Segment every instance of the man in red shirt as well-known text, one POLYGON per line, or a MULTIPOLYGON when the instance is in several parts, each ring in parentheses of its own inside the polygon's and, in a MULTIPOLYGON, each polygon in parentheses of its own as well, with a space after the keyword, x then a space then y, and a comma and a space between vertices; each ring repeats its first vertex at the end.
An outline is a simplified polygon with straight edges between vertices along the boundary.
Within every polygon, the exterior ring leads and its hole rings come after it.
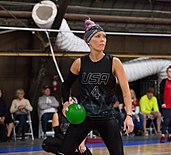
POLYGON ((163 116, 163 122, 162 131, 162 135, 160 139, 160 142, 163 143, 165 142, 165 137, 167 129, 168 129, 168 133, 169 133, 168 137, 168 141, 171 141, 171 66, 169 66, 166 71, 167 74, 167 78, 162 80, 161 84, 160 85, 160 94, 161 104, 163 116))

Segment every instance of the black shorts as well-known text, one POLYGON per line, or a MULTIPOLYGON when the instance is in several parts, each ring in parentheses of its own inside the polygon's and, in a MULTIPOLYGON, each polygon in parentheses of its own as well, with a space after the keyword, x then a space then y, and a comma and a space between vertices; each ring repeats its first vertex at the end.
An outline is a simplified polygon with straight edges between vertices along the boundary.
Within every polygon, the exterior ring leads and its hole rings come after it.
POLYGON ((12 119, 11 115, 7 115, 5 118, 5 124, 8 124, 13 123, 13 119, 12 119))

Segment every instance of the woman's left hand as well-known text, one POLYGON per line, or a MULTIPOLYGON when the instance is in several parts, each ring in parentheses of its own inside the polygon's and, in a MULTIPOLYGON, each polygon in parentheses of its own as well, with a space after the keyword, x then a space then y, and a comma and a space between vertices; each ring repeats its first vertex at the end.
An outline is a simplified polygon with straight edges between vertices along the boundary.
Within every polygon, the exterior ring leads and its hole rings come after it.
POLYGON ((133 131, 134 127, 134 126, 133 122, 132 117, 128 116, 126 116, 126 118, 124 122, 124 134, 127 134, 133 131))

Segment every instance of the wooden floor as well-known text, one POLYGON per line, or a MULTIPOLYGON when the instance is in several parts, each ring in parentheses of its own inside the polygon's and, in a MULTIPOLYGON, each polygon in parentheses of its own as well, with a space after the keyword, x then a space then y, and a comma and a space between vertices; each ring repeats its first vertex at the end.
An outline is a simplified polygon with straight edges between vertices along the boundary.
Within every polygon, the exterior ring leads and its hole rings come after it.
MULTIPOLYGON (((152 145, 150 144, 146 145, 130 146, 126 146, 124 147, 125 153, 125 155, 171 155, 171 143, 166 143, 168 144, 152 144, 152 145)), ((90 149, 93 154, 94 155, 108 155, 107 149, 105 148, 92 148, 90 149)), ((25 153, 7 153, 11 155, 17 155, 15 154, 20 155, 51 155, 50 153, 42 152, 27 152, 29 153, 23 152, 25 153)), ((0 154, 3 155, 7 155, 5 154, 0 154)))

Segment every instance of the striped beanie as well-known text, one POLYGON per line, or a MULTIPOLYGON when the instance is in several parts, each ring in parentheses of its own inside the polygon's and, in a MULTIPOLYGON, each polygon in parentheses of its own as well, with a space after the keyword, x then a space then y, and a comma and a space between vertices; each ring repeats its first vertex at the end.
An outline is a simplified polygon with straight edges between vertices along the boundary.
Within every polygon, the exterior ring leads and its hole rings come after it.
POLYGON ((91 39, 97 32, 104 31, 102 27, 99 26, 101 25, 96 24, 91 20, 90 19, 86 19, 85 21, 85 25, 86 31, 85 29, 84 39, 87 44, 91 39))

